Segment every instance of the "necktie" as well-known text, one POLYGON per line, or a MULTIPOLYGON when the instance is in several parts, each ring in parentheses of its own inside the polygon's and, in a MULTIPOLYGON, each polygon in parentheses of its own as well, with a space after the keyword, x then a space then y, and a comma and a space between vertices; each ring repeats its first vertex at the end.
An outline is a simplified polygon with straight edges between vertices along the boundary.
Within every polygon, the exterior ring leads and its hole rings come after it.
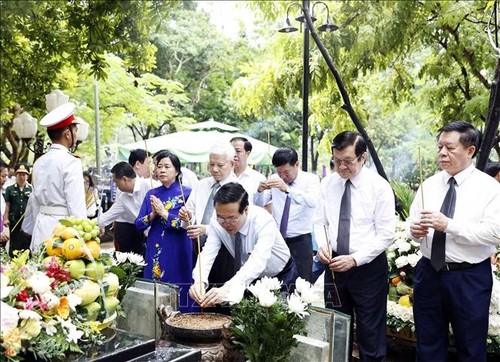
POLYGON ((237 232, 234 239, 235 243, 235 249, 234 266, 234 270, 235 274, 238 272, 241 267, 242 244, 241 235, 239 232, 237 232))
MULTIPOLYGON (((445 248, 446 234, 447 233, 435 230, 433 237, 432 243, 431 256, 431 265, 436 271, 440 271, 445 265, 445 248)), ((452 218, 454 214, 456 199, 456 192, 455 187, 456 181, 453 176, 448 180, 449 187, 442 205, 440 210, 443 214, 449 218, 452 218)))
POLYGON ((288 223, 290 209, 291 199, 289 195, 287 195, 286 198, 282 216, 280 223, 280 232, 285 239, 286 235, 288 223))
POLYGON ((351 181, 348 179, 345 184, 345 189, 341 201, 339 217, 339 221, 337 239, 337 254, 342 255, 349 255, 350 228, 351 210, 351 191, 350 189, 351 181))
POLYGON ((215 182, 212 186, 212 190, 207 202, 201 222, 202 225, 206 225, 210 223, 210 219, 213 213, 214 207, 214 197, 220 185, 220 183, 219 182, 215 182))

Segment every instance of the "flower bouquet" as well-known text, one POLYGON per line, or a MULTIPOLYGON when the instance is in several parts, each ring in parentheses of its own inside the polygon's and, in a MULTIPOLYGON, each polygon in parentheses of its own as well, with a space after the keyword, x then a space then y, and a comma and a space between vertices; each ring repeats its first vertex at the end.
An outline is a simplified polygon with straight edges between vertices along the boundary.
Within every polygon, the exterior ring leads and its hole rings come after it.
POLYGON ((414 331, 412 304, 413 292, 413 269, 420 259, 422 255, 420 251, 419 244, 407 236, 404 222, 398 219, 396 226, 396 233, 394 242, 387 250, 387 255, 389 274, 389 288, 387 308, 388 312, 388 325, 399 331, 407 326, 414 331))
POLYGON ((298 334, 305 335, 306 320, 303 318, 309 314, 307 310, 310 303, 317 299, 310 284, 299 277, 296 282, 296 291, 284 300, 280 294, 281 283, 275 278, 264 277, 247 288, 251 295, 247 298, 242 298, 245 290, 242 286, 233 286, 229 295, 226 300, 230 303, 233 322, 229 330, 235 335, 234 343, 241 346, 244 355, 248 361, 289 361, 291 349, 299 343, 293 336, 298 334))
POLYGON ((6 252, 0 256, 0 300, 1 306, 0 351, 0 360, 20 361, 27 355, 34 359, 43 360, 63 360, 70 353, 84 353, 85 346, 92 346, 102 343, 103 337, 102 330, 110 326, 120 311, 120 301, 127 287, 130 286, 144 262, 141 256, 116 253, 114 258, 108 254, 100 253, 97 224, 93 221, 68 217, 55 228, 53 237, 45 241, 40 251, 31 255, 27 250, 10 259, 6 252), (119 278, 122 273, 128 274, 125 278, 119 278))

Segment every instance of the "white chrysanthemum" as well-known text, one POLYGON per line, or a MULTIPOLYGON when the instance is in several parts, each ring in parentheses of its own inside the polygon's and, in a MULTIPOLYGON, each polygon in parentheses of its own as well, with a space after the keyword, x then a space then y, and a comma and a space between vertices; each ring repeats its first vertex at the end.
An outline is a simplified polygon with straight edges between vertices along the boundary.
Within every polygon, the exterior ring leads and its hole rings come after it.
POLYGON ((307 311, 307 306, 302 300, 296 293, 292 293, 287 299, 288 307, 290 311, 291 312, 296 314, 301 318, 302 318, 309 314, 307 311))
POLYGON ((397 240, 396 243, 398 246, 398 250, 399 248, 400 253, 405 253, 411 250, 411 244, 405 240, 397 240))
POLYGON ((262 278, 261 277, 261 282, 266 289, 271 290, 280 290, 281 288, 281 282, 276 278, 270 278, 266 276, 262 278))
POLYGON ((262 290, 259 295, 258 300, 259 300, 259 304, 263 307, 270 307, 277 301, 277 297, 274 292, 267 290, 262 290))
POLYGON ((401 268, 407 265, 408 264, 408 260, 407 256, 403 255, 396 258, 395 263, 398 268, 401 268))
POLYGON ((127 261, 128 257, 128 253, 121 252, 117 251, 116 253, 115 251, 114 257, 118 264, 125 263, 127 261))
POLYGON ((238 304, 242 299, 244 294, 245 288, 245 286, 239 283, 236 283, 232 284, 228 284, 228 290, 229 290, 224 299, 224 301, 229 302, 230 305, 238 304))
POLYGON ((19 318, 22 319, 26 320, 30 319, 35 320, 40 320, 43 318, 39 314, 33 311, 29 310, 20 310, 19 313, 19 318))
POLYGON ((34 292, 38 294, 44 294, 50 291, 51 289, 51 280, 45 273, 37 271, 33 273, 33 274, 27 281, 28 286, 33 289, 34 292))
POLYGON ((414 322, 413 317, 413 309, 410 307, 406 307, 392 301, 388 301, 387 304, 387 314, 395 317, 400 319, 405 322, 414 322))
POLYGON ((12 328, 16 327, 19 320, 19 313, 18 309, 12 307, 4 302, 0 302, 0 311, 1 309, 0 318, 0 330, 2 333, 6 333, 12 329, 12 328))
POLYGON ((76 310, 76 306, 80 305, 82 302, 82 298, 79 296, 75 294, 69 294, 67 297, 67 298, 70 308, 74 311, 76 310))
POLYGON ((144 259, 143 256, 132 252, 128 252, 130 253, 127 253, 127 258, 130 262, 139 266, 146 266, 147 264, 144 259))
POLYGON ((418 262, 421 258, 421 253, 419 252, 415 254, 411 254, 407 256, 407 260, 411 267, 415 267, 418 262))
POLYGON ((250 285, 247 289, 257 298, 259 298, 261 293, 268 292, 269 292, 269 289, 265 288, 267 287, 263 285, 260 280, 259 280, 252 285, 250 285))
MULTIPOLYGON (((387 259, 389 260, 389 264, 390 264, 390 260, 394 259, 396 256, 396 255, 393 251, 389 251, 387 254, 387 259)), ((395 245, 394 243, 393 245, 395 245)))
POLYGON ((315 292, 314 288, 309 288, 301 293, 300 296, 303 301, 308 304, 310 304, 316 302, 318 299, 318 297, 315 292))
POLYGON ((303 291, 306 291, 311 288, 311 284, 307 281, 304 279, 300 277, 299 276, 296 280, 295 285, 296 283, 296 289, 301 295, 303 291))
POLYGON ((47 304, 47 308, 50 309, 51 309, 59 305, 59 299, 57 296, 50 292, 46 293, 41 296, 43 301, 47 304))

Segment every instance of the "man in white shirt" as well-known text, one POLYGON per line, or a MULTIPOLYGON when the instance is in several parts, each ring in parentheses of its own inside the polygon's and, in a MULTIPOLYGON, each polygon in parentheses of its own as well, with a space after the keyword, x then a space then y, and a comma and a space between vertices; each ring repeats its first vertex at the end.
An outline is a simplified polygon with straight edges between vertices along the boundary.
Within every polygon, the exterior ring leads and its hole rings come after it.
MULTIPOLYGON (((386 335, 386 311, 388 287, 388 268, 385 250, 393 241, 395 233, 395 204, 394 195, 390 185, 384 178, 364 166, 367 156, 366 142, 360 134, 355 132, 345 131, 335 137, 332 144, 332 153, 336 171, 323 179, 315 218, 316 236, 319 247, 318 253, 319 261, 329 266, 325 272, 324 289, 324 299, 326 308, 334 309, 351 316, 351 323, 356 318, 357 340, 361 361, 385 361, 387 344, 386 335)), ((352 334, 349 354, 352 355, 352 334)))
POLYGON ((300 170, 297 152, 289 148, 281 148, 276 151, 271 160, 278 173, 271 176, 269 180, 261 181, 255 195, 255 204, 263 207, 272 202, 272 213, 276 223, 288 246, 294 259, 300 277, 310 282, 312 278, 313 252, 312 243, 313 218, 319 194, 320 182, 317 175, 300 170))
POLYGON ((437 150, 438 160, 442 171, 426 179, 419 188, 410 209, 410 215, 407 221, 407 229, 412 238, 419 243, 423 256, 417 264, 414 273, 414 303, 413 307, 417 339, 417 361, 447 361, 449 324, 452 328, 455 344, 460 361, 487 361, 486 342, 489 323, 489 308, 492 291, 492 274, 490 258, 499 242, 500 230, 500 184, 493 178, 475 168, 472 161, 478 151, 481 138, 480 133, 470 123, 459 121, 445 125, 438 131, 437 150))
MULTIPOLYGON (((209 152, 209 170, 212 176, 200 180, 198 184, 192 191, 186 203, 186 206, 181 208, 179 212, 179 216, 186 226, 188 235, 193 241, 193 264, 195 263, 198 255, 198 249, 204 247, 208 233, 210 221, 214 214, 214 198, 216 193, 220 187, 230 182, 237 182, 237 179, 233 171, 234 167, 235 149, 228 143, 221 143, 212 147, 209 152)), ((212 285, 220 285, 225 282, 230 278, 231 274, 227 274, 232 263, 232 258, 229 252, 225 247, 221 247, 219 251, 213 267, 208 279, 212 285)))
POLYGON ((70 215, 79 218, 86 218, 87 212, 85 200, 84 181, 82 176, 83 170, 81 160, 69 152, 76 145, 77 120, 74 116, 75 105, 71 103, 66 103, 59 106, 44 116, 40 122, 41 126, 47 127, 47 132, 52 143, 50 149, 34 163, 32 175, 33 191, 30 196, 22 226, 22 231, 27 234, 32 235, 30 249, 34 251, 38 250, 43 241, 52 236, 54 227, 58 224, 60 219, 70 215))
POLYGON ((266 180, 265 176, 253 169, 248 164, 248 158, 252 150, 252 144, 247 138, 239 136, 238 137, 234 137, 229 141, 234 148, 236 154, 235 159, 234 172, 239 182, 245 189, 249 195, 249 200, 250 204, 253 204, 254 196, 261 182, 266 180))
POLYGON ((138 215, 146 194, 151 188, 151 184, 149 180, 140 177, 136 177, 133 167, 127 162, 119 162, 112 167, 111 172, 118 189, 121 191, 113 205, 104 213, 99 218, 99 225, 103 234, 104 227, 115 221, 119 218, 121 220, 119 228, 115 230, 114 234, 115 244, 115 249, 124 252, 134 252, 143 255, 144 235, 135 228, 135 220, 138 215))
POLYGON ((255 280, 265 276, 278 278, 282 283, 282 291, 288 291, 297 278, 297 274, 293 259, 271 215, 265 209, 249 204, 247 191, 240 184, 232 182, 222 186, 215 196, 215 203, 216 217, 211 220, 208 239, 193 271, 194 282, 189 291, 190 296, 203 308, 209 307, 222 303, 232 285, 241 285, 247 287, 255 280), (228 249, 232 259, 231 278, 220 288, 215 287, 205 292, 208 281, 208 276, 219 250, 223 246, 228 249))

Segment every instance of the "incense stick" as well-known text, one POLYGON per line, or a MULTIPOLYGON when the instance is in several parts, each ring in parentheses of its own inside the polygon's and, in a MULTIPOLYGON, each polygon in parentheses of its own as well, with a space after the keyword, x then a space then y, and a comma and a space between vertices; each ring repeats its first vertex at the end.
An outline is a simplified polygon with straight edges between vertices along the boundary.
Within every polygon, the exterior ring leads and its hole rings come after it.
POLYGON ((423 179, 422 161, 421 154, 421 148, 419 145, 418 150, 418 156, 419 168, 420 182, 421 200, 422 205, 422 209, 425 209, 424 202, 424 198, 423 179))
MULTIPOLYGON (((203 294, 202 269, 201 271, 201 242, 199 234, 197 237, 198 263, 200 286, 200 295, 203 294)), ((181 195, 183 202, 184 206, 186 206, 186 202, 184 192, 183 190, 182 175, 179 178, 180 189, 181 191, 181 195)), ((191 224, 191 219, 188 219, 188 226, 192 225, 191 224)))
MULTIPOLYGON (((328 251, 329 257, 332 257, 332 252, 328 236, 327 227, 326 225, 322 225, 324 226, 324 229, 326 240, 328 251)), ((335 278, 334 271, 330 269, 332 274, 333 281, 335 284, 335 278)))

